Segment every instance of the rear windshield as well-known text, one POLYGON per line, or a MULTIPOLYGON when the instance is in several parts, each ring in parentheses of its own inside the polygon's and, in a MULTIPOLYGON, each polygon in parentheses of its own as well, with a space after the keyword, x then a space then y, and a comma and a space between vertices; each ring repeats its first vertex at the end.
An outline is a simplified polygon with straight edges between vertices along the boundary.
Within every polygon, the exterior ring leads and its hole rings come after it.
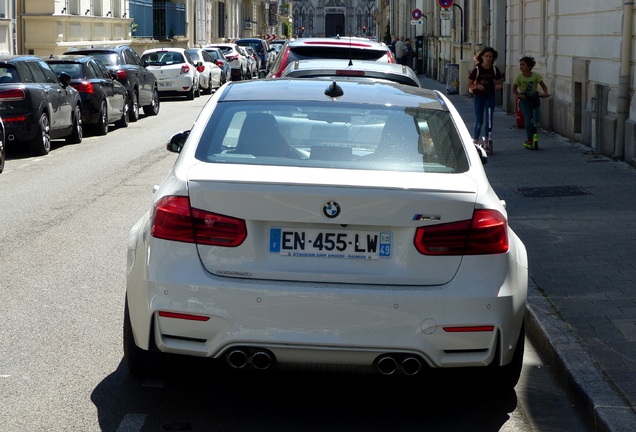
POLYGON ((343 59, 365 60, 389 62, 389 58, 387 50, 351 48, 349 46, 343 47, 337 47, 331 46, 327 47, 321 46, 308 46, 305 45, 296 47, 290 47, 288 64, 294 61, 316 58, 343 59))
POLYGON ((5 64, 0 64, 0 84, 7 83, 19 83, 20 81, 17 71, 13 65, 5 64))
POLYGON ((259 53, 260 51, 260 43, 258 42, 239 42, 238 45, 241 46, 245 47, 249 47, 253 48, 255 52, 259 53))
POLYGON ((184 57, 181 53, 175 52, 169 52, 164 51, 160 52, 149 53, 142 56, 142 60, 146 61, 151 65, 160 66, 176 64, 181 63, 185 63, 184 57))
POLYGON ((96 58, 102 62, 106 66, 118 66, 120 63, 117 54, 113 52, 95 51, 83 51, 79 52, 73 51, 72 54, 87 55, 96 58))
POLYGON ((207 124, 196 152, 197 159, 207 162, 222 163, 289 166, 391 171, 457 173, 468 170, 468 162, 460 137, 448 112, 423 108, 407 108, 381 105, 335 104, 331 102, 295 102, 265 102, 261 104, 234 102, 219 103, 207 124))
POLYGON ((79 79, 84 78, 83 68, 81 64, 77 63, 49 63, 50 68, 51 67, 58 77, 60 76, 63 71, 70 75, 72 79, 79 79))
POLYGON ((190 54, 191 58, 195 61, 197 61, 201 60, 197 51, 186 51, 190 54))

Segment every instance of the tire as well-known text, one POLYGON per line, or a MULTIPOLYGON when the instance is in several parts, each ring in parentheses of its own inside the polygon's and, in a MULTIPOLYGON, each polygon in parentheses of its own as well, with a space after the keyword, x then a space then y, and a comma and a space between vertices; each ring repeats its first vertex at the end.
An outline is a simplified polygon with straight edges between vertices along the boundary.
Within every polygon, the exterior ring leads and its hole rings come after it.
POLYGON ((83 134, 83 122, 81 109, 79 105, 76 105, 74 113, 73 124, 73 129, 72 134, 65 138, 65 141, 70 144, 78 144, 82 142, 83 134))
POLYGON ((165 354, 160 352, 151 351, 147 351, 138 347, 135 342, 130 317, 127 298, 126 297, 124 314, 123 335, 123 341, 124 361, 129 372, 133 375, 139 377, 145 377, 160 376, 165 373, 165 354))
POLYGON ((115 122, 116 127, 121 128, 127 128, 129 123, 129 106, 127 102, 125 102, 122 116, 119 120, 115 122))
POLYGON ((525 343, 525 323, 523 323, 521 327, 516 347, 511 362, 504 366, 494 367, 491 369, 493 382, 497 389, 503 391, 508 391, 514 388, 518 382, 522 371, 525 343))
POLYGON ((195 90, 193 85, 190 90, 186 93, 186 99, 189 100, 194 100, 195 96, 195 90))
POLYGON ((47 113, 42 113, 39 119, 37 129, 37 133, 36 137, 29 142, 30 151, 34 155, 47 155, 50 151, 51 147, 50 126, 50 122, 47 113))
POLYGON ((160 99, 159 95, 158 90, 157 88, 154 88, 153 93, 152 100, 151 104, 143 107, 143 109, 144 113, 148 116, 157 116, 160 110, 160 99))
POLYGON ((135 122, 139 120, 139 99, 137 94, 136 91, 133 91, 131 99, 129 101, 129 121, 131 122, 135 122))
POLYGON ((102 136, 107 135, 108 131, 108 123, 109 125, 108 116, 108 109, 106 101, 104 100, 101 105, 99 116, 99 120, 95 126, 95 131, 96 135, 102 136))
POLYGON ((212 94, 213 89, 212 82, 212 76, 210 75, 208 79, 208 85, 207 89, 204 89, 203 94, 208 95, 212 94))

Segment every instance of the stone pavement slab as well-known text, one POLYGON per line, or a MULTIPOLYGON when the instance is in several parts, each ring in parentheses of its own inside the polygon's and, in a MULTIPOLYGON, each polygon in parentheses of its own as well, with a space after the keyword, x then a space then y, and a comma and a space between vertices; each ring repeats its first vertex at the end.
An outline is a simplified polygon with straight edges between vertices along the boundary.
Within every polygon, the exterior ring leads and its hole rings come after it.
MULTIPOLYGON (((553 368, 558 379, 594 430, 622 432, 636 431, 636 170, 627 164, 592 154, 590 148, 570 141, 556 134, 540 130, 538 152, 524 148, 525 130, 516 129, 515 116, 496 109, 493 124, 494 152, 485 167, 491 184, 501 199, 506 201, 510 225, 524 242, 528 251, 530 279, 526 316, 528 332, 553 368)), ((472 98, 458 95, 447 95, 461 114, 470 131, 475 119, 472 98)), ((423 87, 436 89, 446 94, 445 84, 420 76, 423 87)))

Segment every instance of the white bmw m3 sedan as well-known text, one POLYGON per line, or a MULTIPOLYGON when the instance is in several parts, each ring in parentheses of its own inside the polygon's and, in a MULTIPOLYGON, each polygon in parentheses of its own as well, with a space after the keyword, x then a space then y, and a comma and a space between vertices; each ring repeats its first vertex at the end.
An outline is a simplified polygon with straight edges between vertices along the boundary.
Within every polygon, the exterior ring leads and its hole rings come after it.
POLYGON ((180 153, 177 162, 154 196, 154 205, 132 229, 128 246, 128 269, 124 329, 124 359, 132 375, 159 374, 166 353, 216 358, 236 369, 282 369, 309 365, 313 368, 344 366, 385 375, 415 375, 428 368, 488 368, 502 387, 513 388, 521 372, 524 344, 523 318, 527 291, 527 254, 523 244, 508 225, 505 206, 490 186, 483 167, 485 157, 474 147, 466 126, 451 102, 440 92, 400 84, 280 78, 227 84, 208 100, 191 130, 173 136, 167 149, 180 153))

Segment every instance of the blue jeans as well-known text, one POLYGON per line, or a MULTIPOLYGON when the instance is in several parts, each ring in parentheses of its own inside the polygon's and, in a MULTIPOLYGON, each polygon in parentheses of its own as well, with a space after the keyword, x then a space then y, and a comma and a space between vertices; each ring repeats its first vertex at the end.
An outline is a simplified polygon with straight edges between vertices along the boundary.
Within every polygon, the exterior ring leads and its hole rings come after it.
POLYGON ((486 124, 485 132, 487 134, 489 123, 491 119, 487 116, 491 107, 494 113, 496 101, 496 95, 494 94, 487 96, 482 96, 474 95, 474 108, 476 120, 473 129, 473 133, 472 135, 473 139, 478 140, 481 136, 481 130, 483 125, 486 124))
POLYGON ((539 123, 540 119, 540 104, 526 99, 520 99, 520 108, 523 113, 524 117, 524 122, 526 134, 528 140, 533 140, 533 127, 539 123))

